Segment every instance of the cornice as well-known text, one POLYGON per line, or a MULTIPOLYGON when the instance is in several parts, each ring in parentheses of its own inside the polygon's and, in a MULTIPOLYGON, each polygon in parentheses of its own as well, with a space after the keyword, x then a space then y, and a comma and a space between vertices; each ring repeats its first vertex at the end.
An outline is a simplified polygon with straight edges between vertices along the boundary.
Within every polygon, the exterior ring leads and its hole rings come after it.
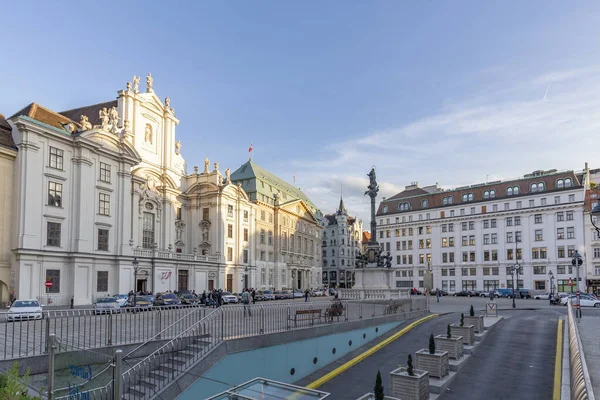
POLYGON ((49 178, 57 180, 66 181, 67 179, 68 178, 58 175, 56 175, 48 173, 44 173, 44 177, 45 176, 49 178))
POLYGON ((72 158, 73 165, 74 164, 80 164, 89 166, 93 166, 93 161, 88 158, 80 156, 76 156, 72 158))

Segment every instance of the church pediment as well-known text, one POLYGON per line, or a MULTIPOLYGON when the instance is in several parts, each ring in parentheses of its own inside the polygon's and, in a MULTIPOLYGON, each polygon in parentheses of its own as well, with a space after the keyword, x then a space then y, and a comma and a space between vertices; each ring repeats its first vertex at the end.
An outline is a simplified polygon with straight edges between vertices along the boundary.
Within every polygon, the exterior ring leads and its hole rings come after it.
POLYGON ((279 206, 281 209, 289 212, 299 216, 300 217, 313 221, 316 223, 318 222, 313 214, 310 210, 302 200, 294 200, 279 206))
POLYGON ((138 163, 141 159, 139 154, 129 142, 114 134, 105 131, 100 128, 96 128, 83 132, 80 136, 76 137, 75 141, 86 141, 102 148, 102 149, 130 157, 135 158, 138 163))

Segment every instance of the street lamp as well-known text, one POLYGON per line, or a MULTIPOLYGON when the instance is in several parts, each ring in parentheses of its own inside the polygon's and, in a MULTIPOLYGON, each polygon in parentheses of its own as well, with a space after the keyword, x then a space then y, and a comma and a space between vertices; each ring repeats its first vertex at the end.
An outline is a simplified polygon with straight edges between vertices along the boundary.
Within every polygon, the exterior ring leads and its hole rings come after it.
POLYGON ((582 265, 583 261, 581 256, 578 252, 576 249, 573 255, 572 264, 576 269, 576 280, 577 290, 576 294, 577 300, 578 316, 580 317, 581 313, 580 304, 580 297, 579 278, 580 280, 579 273, 579 267, 582 265))
POLYGON ((554 276, 552 271, 549 271, 548 274, 549 279, 550 283, 550 293, 551 299, 553 296, 553 286, 554 276))
POLYGON ((134 259, 132 262, 133 267, 134 271, 134 307, 136 306, 137 294, 137 276, 139 268, 139 262, 135 256, 134 259))
POLYGON ((515 296, 516 298, 515 290, 515 283, 514 276, 516 273, 517 277, 517 281, 516 285, 518 286, 519 274, 523 275, 522 274, 522 266, 521 266, 517 264, 510 266, 510 273, 512 277, 513 284, 512 291, 512 308, 516 308, 515 296))
POLYGON ((248 266, 245 266, 244 271, 244 288, 248 289, 248 273, 249 269, 248 266))

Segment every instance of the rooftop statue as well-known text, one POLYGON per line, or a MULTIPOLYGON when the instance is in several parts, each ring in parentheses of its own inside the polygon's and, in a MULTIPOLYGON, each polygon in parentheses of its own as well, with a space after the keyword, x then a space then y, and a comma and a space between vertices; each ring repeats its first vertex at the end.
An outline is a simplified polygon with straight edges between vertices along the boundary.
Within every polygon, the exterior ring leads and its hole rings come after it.
POLYGON ((146 78, 147 87, 146 90, 149 93, 153 91, 153 79, 150 72, 149 72, 146 78))

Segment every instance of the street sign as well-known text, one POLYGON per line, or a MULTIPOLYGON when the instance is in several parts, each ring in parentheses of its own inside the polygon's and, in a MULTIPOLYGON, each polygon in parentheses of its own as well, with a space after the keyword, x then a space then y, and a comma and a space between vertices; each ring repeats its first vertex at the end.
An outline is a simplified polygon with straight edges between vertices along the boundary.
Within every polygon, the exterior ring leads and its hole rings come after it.
POLYGON ((52 283, 51 281, 47 281, 46 283, 45 281, 45 287, 47 288, 51 288, 53 284, 52 283))
POLYGON ((571 278, 569 278, 568 282, 568 286, 573 286, 573 283, 571 278))
POLYGON ((572 265, 575 266, 581 266, 583 262, 582 259, 583 258, 573 258, 572 261, 572 265))

